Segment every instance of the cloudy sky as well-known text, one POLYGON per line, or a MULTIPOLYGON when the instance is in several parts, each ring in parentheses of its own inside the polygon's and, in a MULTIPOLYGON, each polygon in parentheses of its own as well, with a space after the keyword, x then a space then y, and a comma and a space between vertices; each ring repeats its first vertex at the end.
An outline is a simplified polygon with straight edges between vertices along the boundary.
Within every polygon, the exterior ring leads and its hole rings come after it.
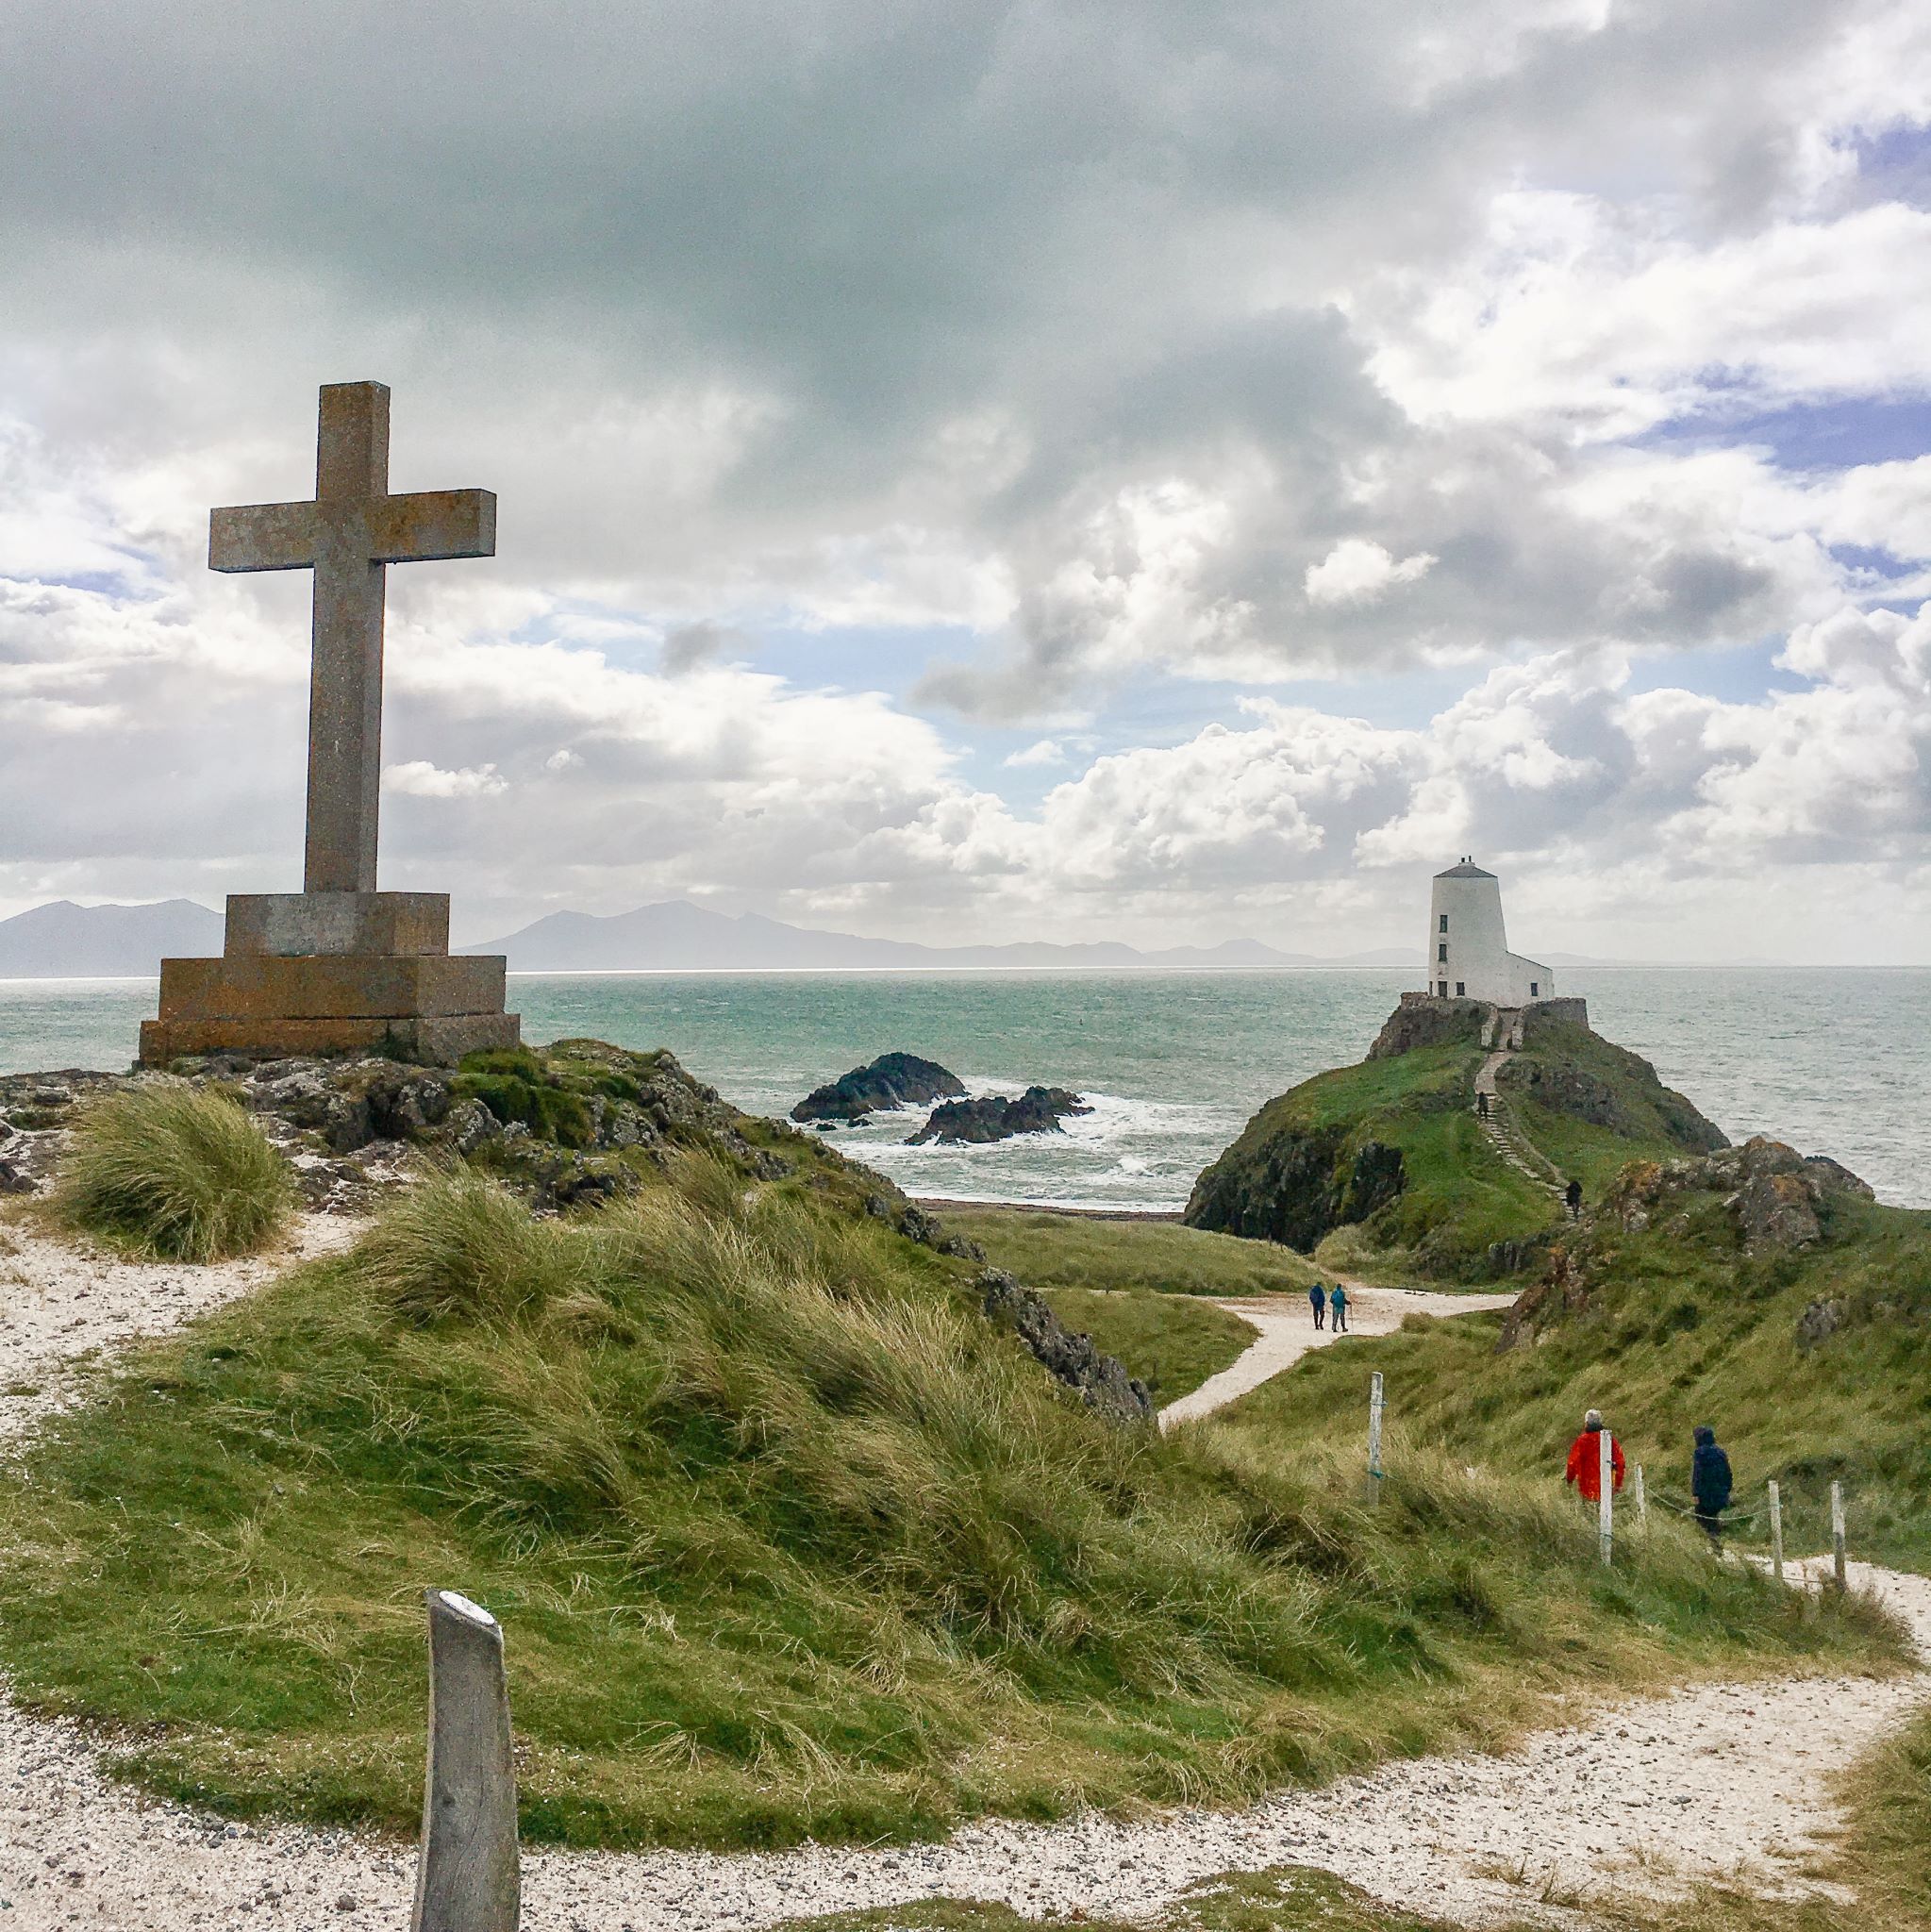
POLYGON ((308 579, 209 575, 207 507, 309 494, 316 384, 369 376, 393 386, 392 487, 489 486, 501 499, 497 558, 391 571, 382 883, 455 891, 459 936, 481 937, 560 904, 608 912, 668 896, 886 936, 1213 941, 1240 932, 1318 952, 1414 939, 1428 874, 1470 851, 1505 875, 1517 944, 1642 958, 1931 958, 1931 14, 1916 0, 1354 0, 700 4, 132 5, 13 0, 0 108, 0 915, 41 902, 288 889, 299 883, 308 579))

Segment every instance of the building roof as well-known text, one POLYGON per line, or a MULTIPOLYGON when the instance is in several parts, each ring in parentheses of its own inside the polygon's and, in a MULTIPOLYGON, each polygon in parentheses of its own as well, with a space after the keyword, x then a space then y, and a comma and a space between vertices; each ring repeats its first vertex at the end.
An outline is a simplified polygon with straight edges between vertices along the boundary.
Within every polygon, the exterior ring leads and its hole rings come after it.
POLYGON ((1477 866, 1471 861, 1465 860, 1435 875, 1439 878, 1492 878, 1496 875, 1477 866))

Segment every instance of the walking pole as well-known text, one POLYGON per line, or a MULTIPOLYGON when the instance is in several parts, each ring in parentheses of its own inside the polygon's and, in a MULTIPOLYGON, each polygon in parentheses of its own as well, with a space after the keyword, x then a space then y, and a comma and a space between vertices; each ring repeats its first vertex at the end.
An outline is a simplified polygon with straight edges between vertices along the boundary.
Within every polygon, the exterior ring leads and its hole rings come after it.
POLYGON ((1384 1408, 1384 1382, 1382 1372, 1373 1372, 1372 1375, 1369 1418, 1368 1461, 1372 1496, 1378 1502, 1381 1485, 1385 1473, 1382 1464, 1382 1441, 1384 1408))
POLYGON ((1773 1573, 1778 1583, 1784 1582, 1784 1552, 1779 1485, 1774 1481, 1768 1483, 1768 1491, 1773 1573))
POLYGON ((1831 1488, 1831 1508, 1835 1585, 1840 1592, 1847 1588, 1846 1537, 1844 1507, 1840 1481, 1833 1481, 1831 1488))
POLYGON ((1599 1431, 1599 1535, 1601 1560, 1606 1567, 1612 1563, 1613 1523, 1613 1443, 1611 1434, 1606 1427, 1599 1431))

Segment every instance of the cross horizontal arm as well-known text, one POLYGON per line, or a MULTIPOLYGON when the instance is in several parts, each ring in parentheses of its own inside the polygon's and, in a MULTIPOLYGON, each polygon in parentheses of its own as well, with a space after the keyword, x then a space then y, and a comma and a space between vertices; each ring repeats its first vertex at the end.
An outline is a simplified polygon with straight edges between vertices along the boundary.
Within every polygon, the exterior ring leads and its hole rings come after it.
POLYGON ((210 514, 209 566, 213 571, 229 573, 302 569, 314 565, 318 538, 317 507, 314 501, 214 508, 210 514))
POLYGON ((473 489, 390 495, 372 500, 369 511, 371 561, 384 563, 494 556, 496 500, 492 491, 473 489))

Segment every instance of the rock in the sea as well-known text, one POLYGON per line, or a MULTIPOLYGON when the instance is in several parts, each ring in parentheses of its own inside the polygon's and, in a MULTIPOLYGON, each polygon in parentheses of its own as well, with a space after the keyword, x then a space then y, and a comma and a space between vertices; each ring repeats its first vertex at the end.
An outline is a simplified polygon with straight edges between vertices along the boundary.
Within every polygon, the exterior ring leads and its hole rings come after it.
POLYGON ((1129 1375, 1120 1360, 1101 1352, 1087 1334, 1070 1332, 1041 1297, 1001 1269, 988 1268, 976 1278, 984 1310, 990 1320, 1011 1326, 1034 1356, 1056 1378, 1079 1392, 1090 1408, 1120 1424, 1145 1422, 1153 1413, 1152 1396, 1143 1382, 1129 1375))
POLYGON ((1017 1100, 998 1095, 948 1101, 934 1109, 921 1131, 909 1137, 907 1144, 918 1145, 936 1141, 941 1143, 990 1143, 1023 1134, 1059 1131, 1061 1118, 1092 1112, 1081 1096, 1067 1090, 1032 1085, 1017 1100))
POLYGON ((960 1079, 940 1064, 907 1053, 891 1052, 815 1090, 791 1110, 791 1120, 801 1123, 857 1120, 875 1110, 895 1110, 907 1106, 923 1106, 949 1096, 963 1096, 967 1091, 960 1079))

